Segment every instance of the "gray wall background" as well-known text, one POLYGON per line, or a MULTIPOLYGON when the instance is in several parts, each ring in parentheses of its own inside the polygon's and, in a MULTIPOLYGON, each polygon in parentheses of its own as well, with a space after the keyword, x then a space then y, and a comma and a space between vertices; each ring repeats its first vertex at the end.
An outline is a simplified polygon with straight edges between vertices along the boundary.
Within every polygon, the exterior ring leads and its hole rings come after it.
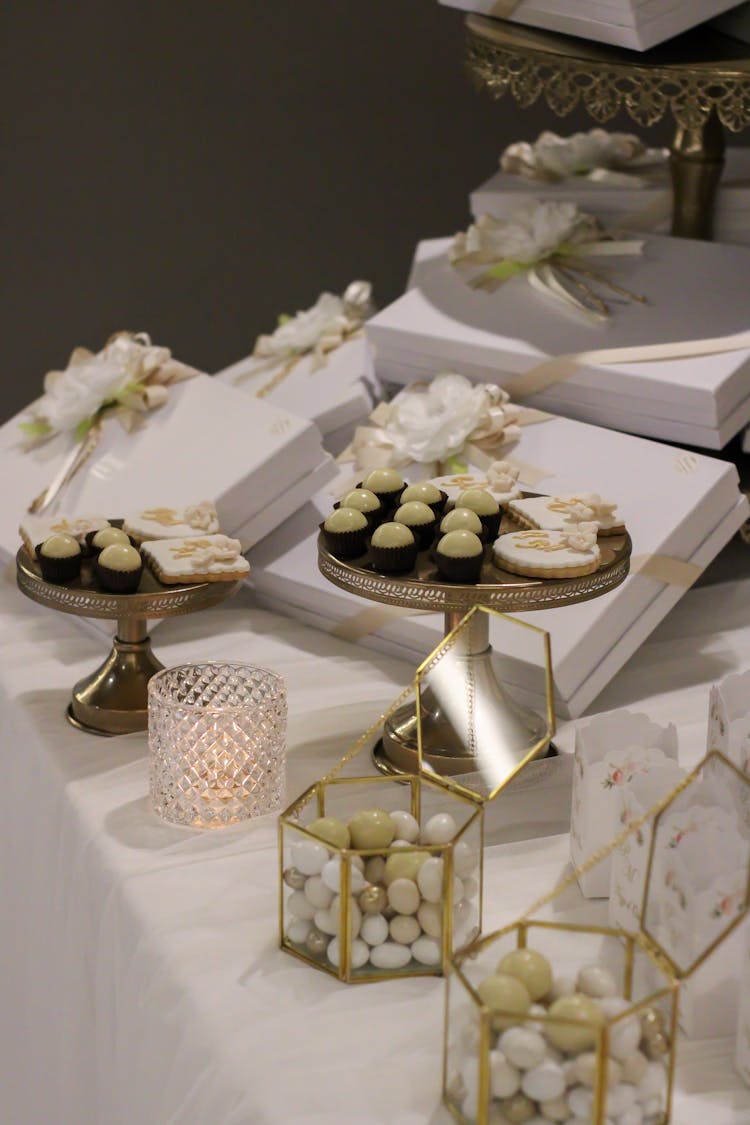
MULTIPOLYGON (((250 352, 257 333, 271 329, 278 313, 308 306, 323 288, 339 291, 354 277, 370 278, 381 306, 402 290, 417 239, 451 233, 466 223, 468 191, 494 170, 501 147, 557 123, 543 104, 522 112, 508 99, 498 102, 474 91, 463 70, 462 15, 429 0, 68 0, 7 0, 0 8, 0 95, 3 105, 0 204, 3 264, 0 297, 0 421, 39 394, 43 373, 64 363, 75 344, 98 349, 116 328, 145 330, 191 364, 212 372, 250 352)), ((563 131, 589 126, 583 113, 566 118, 563 131)), ((651 133, 656 142, 669 137, 664 125, 651 133)))

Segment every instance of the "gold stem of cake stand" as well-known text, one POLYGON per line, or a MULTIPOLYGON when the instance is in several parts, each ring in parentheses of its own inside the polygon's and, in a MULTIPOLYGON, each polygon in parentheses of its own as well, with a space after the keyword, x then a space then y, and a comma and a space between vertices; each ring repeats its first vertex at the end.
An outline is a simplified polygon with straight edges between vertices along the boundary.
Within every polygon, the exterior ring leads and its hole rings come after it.
POLYGON ((90 675, 75 684, 67 714, 68 720, 72 725, 98 735, 110 736, 146 730, 148 724, 147 701, 147 688, 150 678, 164 667, 153 653, 145 618, 119 619, 112 648, 106 660, 90 675))
POLYGON ((692 129, 678 127, 671 150, 670 163, 673 191, 673 212, 671 233, 675 236, 707 240, 712 240, 716 197, 723 170, 725 144, 722 126, 714 109, 703 126, 692 129))
MULTIPOLYGON (((459 732, 472 729, 479 714, 483 721, 482 737, 492 742, 496 760, 506 760, 508 775, 544 736, 545 723, 542 717, 511 698, 499 680, 492 662, 492 649, 489 638, 489 614, 476 613, 468 625, 457 636, 453 650, 460 660, 458 668, 452 663, 446 667, 446 679, 436 694, 427 686, 421 692, 422 757, 441 776, 458 776, 467 773, 468 749, 459 732)), ((418 768, 417 718, 413 702, 402 707, 384 724, 382 744, 374 751, 374 762, 381 771, 392 773, 416 773, 418 768)), ((452 632, 463 620, 466 611, 446 611, 445 616, 445 634, 452 632)), ((549 744, 543 744, 537 754, 541 757, 547 753, 549 744)), ((438 667, 432 674, 441 674, 438 667)))

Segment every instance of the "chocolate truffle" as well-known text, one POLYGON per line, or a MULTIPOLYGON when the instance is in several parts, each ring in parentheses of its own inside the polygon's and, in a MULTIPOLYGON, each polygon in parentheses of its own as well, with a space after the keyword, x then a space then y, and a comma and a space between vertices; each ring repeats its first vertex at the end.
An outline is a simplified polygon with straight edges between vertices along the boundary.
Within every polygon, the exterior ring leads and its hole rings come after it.
POLYGON ((444 535, 438 542, 435 553, 435 559, 441 576, 450 581, 469 583, 476 583, 480 577, 483 558, 483 545, 476 533, 466 530, 453 530, 444 535))
POLYGON ((137 590, 143 569, 141 554, 131 544, 115 543, 103 548, 95 562, 97 576, 103 589, 115 593, 132 593, 137 590))
POLYGON ((70 581, 80 574, 82 554, 81 547, 77 540, 68 534, 57 533, 44 540, 37 553, 43 578, 47 581, 59 584, 70 581))
POLYGON ((422 550, 427 549, 433 541, 436 524, 436 516, 432 509, 426 504, 420 501, 410 501, 398 507, 393 517, 394 522, 403 524, 412 530, 417 540, 418 548, 422 550))
POLYGON ((115 544, 131 545, 130 537, 120 528, 110 526, 87 534, 86 541, 92 555, 98 556, 105 547, 115 544))
POLYGON ((385 513, 380 501, 373 491, 368 489, 358 488, 347 492, 336 507, 350 507, 362 512, 366 515, 371 528, 376 526, 384 517, 385 513))
POLYGON ((460 494, 456 502, 456 507, 463 507, 468 508, 475 512, 480 518, 485 531, 485 537, 488 541, 492 541, 497 537, 501 518, 500 506, 491 493, 483 489, 475 488, 466 490, 460 494))
POLYGON ((354 508, 342 506, 332 512, 321 526, 325 542, 328 548, 335 557, 342 559, 354 558, 364 553, 366 549, 366 540, 369 529, 368 520, 364 513, 354 508))
POLYGON ((444 534, 456 530, 468 530, 482 537, 484 529, 479 516, 472 509, 456 507, 444 516, 440 525, 440 531, 444 534))
POLYGON ((393 522, 388 522, 380 525, 374 532, 371 540, 370 551, 375 568, 384 573, 402 573, 411 569, 416 562, 417 546, 415 536, 411 529, 404 524, 393 522))
POLYGON ((425 480, 407 486, 401 494, 400 505, 413 501, 419 501, 429 506, 438 518, 443 512, 448 498, 447 494, 431 481, 425 480))
POLYGON ((405 487, 405 483, 401 475, 397 470, 389 468, 378 468, 370 471, 365 477, 361 484, 357 486, 374 492, 384 507, 390 507, 396 504, 401 493, 405 487))

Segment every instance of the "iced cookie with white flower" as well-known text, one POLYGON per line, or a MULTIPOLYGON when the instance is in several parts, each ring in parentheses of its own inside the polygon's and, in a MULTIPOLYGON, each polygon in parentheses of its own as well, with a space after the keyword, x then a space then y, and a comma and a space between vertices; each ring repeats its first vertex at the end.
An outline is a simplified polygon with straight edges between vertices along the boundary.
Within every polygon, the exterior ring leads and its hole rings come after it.
POLYGON ((150 540, 142 546, 142 554, 157 579, 165 585, 223 581, 239 581, 246 577, 250 569, 248 562, 242 555, 240 541, 221 534, 203 536, 150 540))
POLYGON ((565 530, 526 530, 501 534, 493 546, 494 563, 501 569, 528 577, 551 578, 565 578, 587 575, 597 570, 600 564, 601 556, 597 541, 597 525, 592 522, 583 522, 571 525, 565 530))
POLYGON ((123 522, 123 529, 135 543, 171 538, 188 538, 199 534, 212 535, 219 533, 220 529, 219 521, 215 506, 209 501, 202 502, 182 508, 155 506, 126 516, 123 522))
POLYGON ((19 533, 26 549, 32 558, 36 556, 38 547, 47 539, 54 535, 65 535, 72 536, 84 551, 88 534, 110 526, 108 519, 102 516, 76 516, 60 514, 56 516, 43 516, 29 515, 25 517, 19 528, 19 533))
POLYGON ((574 523, 592 522, 597 525, 598 533, 603 536, 621 534, 625 531, 625 523, 617 511, 618 504, 603 499, 598 493, 582 492, 574 495, 560 496, 544 496, 513 500, 508 506, 508 513, 520 526, 532 529, 555 531, 564 530, 574 523))

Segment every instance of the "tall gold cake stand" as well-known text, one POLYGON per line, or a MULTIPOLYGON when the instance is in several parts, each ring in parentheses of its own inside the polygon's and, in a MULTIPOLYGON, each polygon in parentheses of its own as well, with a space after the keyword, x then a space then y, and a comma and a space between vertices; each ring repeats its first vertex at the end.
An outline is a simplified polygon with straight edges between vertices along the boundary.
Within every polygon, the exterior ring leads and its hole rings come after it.
POLYGON ((736 133, 750 124, 750 47, 707 26, 688 32, 646 52, 636 52, 553 33, 540 31, 498 19, 469 15, 466 22, 468 67, 477 84, 498 98, 509 92, 524 109, 543 96, 552 111, 561 118, 581 105, 595 121, 604 124, 622 110, 642 127, 652 126, 669 112, 677 125, 670 158, 673 189, 673 235, 710 240, 712 236, 714 203, 723 167, 724 142, 723 127, 736 133))
MULTIPOLYGON (((405 576, 386 576, 376 571, 368 555, 352 561, 342 561, 332 556, 320 535, 318 543, 318 565, 322 574, 336 586, 373 601, 418 611, 442 611, 445 615, 445 634, 452 632, 473 606, 487 607, 505 613, 571 606, 602 595, 622 584, 629 572, 631 538, 626 534, 600 538, 601 564, 596 572, 582 577, 544 580, 522 577, 497 568, 486 549, 480 583, 465 585, 442 581, 428 552, 419 553, 416 570, 405 576)), ((483 738, 492 744, 495 761, 510 775, 543 738, 547 720, 515 700, 500 681, 493 665, 489 633, 489 614, 479 612, 459 635, 454 659, 442 682, 435 681, 436 690, 423 690, 420 706, 423 760, 437 773, 448 777, 475 772, 470 750, 455 731, 471 729, 474 721, 467 708, 483 716, 483 738)), ((376 764, 386 772, 416 773, 418 760, 417 723, 414 704, 407 704, 385 723, 382 742, 375 754, 376 764)), ((515 524, 500 530, 519 530, 515 524)))
POLYGON ((90 567, 85 566, 80 579, 62 586, 43 580, 37 561, 23 547, 17 553, 17 584, 24 594, 37 603, 75 616, 117 621, 117 630, 109 656, 95 671, 74 686, 67 710, 68 721, 76 727, 98 735, 113 736, 147 729, 147 687, 149 679, 164 667, 153 653, 148 632, 148 620, 193 613, 221 603, 240 588, 241 582, 215 582, 165 587, 145 566, 138 592, 131 594, 111 594, 94 588, 90 567))

